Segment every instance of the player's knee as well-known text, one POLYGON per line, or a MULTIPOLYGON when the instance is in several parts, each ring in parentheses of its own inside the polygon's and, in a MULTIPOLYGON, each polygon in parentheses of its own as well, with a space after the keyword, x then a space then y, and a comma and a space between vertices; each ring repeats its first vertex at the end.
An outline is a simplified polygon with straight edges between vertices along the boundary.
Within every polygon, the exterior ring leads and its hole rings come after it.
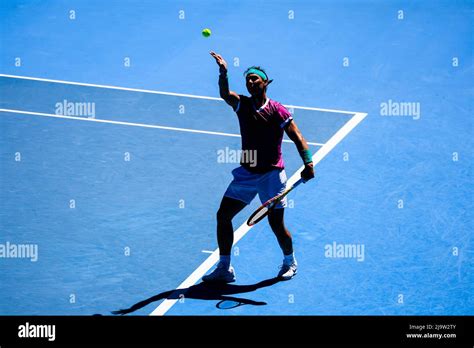
POLYGON ((277 222, 270 219, 269 218, 269 223, 272 230, 275 234, 279 235, 284 233, 284 226, 281 222, 277 222))
POLYGON ((282 212, 278 211, 279 210, 274 210, 269 213, 268 218, 269 223, 272 229, 275 231, 283 230, 284 229, 284 225, 283 216, 282 212))
POLYGON ((217 221, 220 223, 226 223, 231 222, 231 221, 233 217, 229 212, 224 209, 220 208, 222 209, 219 209, 216 215, 217 221))

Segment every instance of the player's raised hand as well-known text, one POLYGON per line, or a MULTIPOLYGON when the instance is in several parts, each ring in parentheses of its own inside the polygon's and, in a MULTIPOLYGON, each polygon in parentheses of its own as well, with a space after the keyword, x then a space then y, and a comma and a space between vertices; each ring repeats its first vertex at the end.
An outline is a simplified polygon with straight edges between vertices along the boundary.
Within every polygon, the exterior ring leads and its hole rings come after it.
POLYGON ((227 64, 223 57, 220 55, 212 51, 211 50, 210 54, 216 61, 217 65, 218 63, 220 73, 223 74, 227 73, 227 64))

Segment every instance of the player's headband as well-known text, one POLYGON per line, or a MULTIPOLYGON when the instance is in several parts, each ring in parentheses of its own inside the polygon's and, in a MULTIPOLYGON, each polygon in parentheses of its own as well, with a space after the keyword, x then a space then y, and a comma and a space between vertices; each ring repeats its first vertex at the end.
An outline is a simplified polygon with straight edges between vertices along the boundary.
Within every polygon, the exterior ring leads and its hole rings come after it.
POLYGON ((265 81, 269 80, 268 79, 267 75, 263 71, 256 68, 251 68, 246 71, 246 76, 248 76, 250 74, 255 74, 259 76, 265 81))

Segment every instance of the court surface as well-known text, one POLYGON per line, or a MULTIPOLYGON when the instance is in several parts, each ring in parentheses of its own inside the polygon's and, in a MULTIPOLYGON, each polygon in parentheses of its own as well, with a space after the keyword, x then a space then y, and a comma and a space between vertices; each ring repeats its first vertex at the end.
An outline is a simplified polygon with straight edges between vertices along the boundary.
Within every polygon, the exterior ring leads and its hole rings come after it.
MULTIPOLYGON (((359 1, 277 1, 270 3, 243 1, 216 2, 120 1, 109 3, 78 1, 10 1, 1 3, 0 116, 0 315, 104 315, 137 304, 129 315, 474 315, 473 286, 473 125, 472 1, 359 1), (244 221, 259 204, 258 198, 234 219, 236 242, 231 255, 238 282, 221 286, 201 284, 200 278, 218 261, 215 214, 238 161, 240 142, 238 122, 230 107, 218 98, 217 66, 208 53, 212 48, 228 60, 231 90, 246 94, 243 72, 250 65, 263 65, 274 80, 267 94, 287 106, 311 147, 317 177, 291 193, 285 221, 294 238, 299 274, 289 282, 275 280, 282 259, 280 249, 266 220, 249 229, 244 221), (204 39, 199 32, 208 26, 213 35, 204 39), (12 252, 22 248, 22 258, 12 252)), ((286 138, 282 146, 289 182, 297 181, 302 162, 293 143, 286 138)))

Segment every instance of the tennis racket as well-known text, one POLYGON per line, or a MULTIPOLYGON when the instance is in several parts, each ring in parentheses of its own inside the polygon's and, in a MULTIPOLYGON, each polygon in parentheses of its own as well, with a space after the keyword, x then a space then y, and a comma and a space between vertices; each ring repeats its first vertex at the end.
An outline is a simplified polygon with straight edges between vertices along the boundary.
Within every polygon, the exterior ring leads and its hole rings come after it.
POLYGON ((295 182, 292 186, 280 194, 274 197, 267 201, 252 213, 250 217, 248 218, 247 223, 248 227, 256 224, 268 215, 271 210, 279 203, 283 200, 283 198, 291 192, 295 188, 300 184, 306 182, 301 178, 295 182))

